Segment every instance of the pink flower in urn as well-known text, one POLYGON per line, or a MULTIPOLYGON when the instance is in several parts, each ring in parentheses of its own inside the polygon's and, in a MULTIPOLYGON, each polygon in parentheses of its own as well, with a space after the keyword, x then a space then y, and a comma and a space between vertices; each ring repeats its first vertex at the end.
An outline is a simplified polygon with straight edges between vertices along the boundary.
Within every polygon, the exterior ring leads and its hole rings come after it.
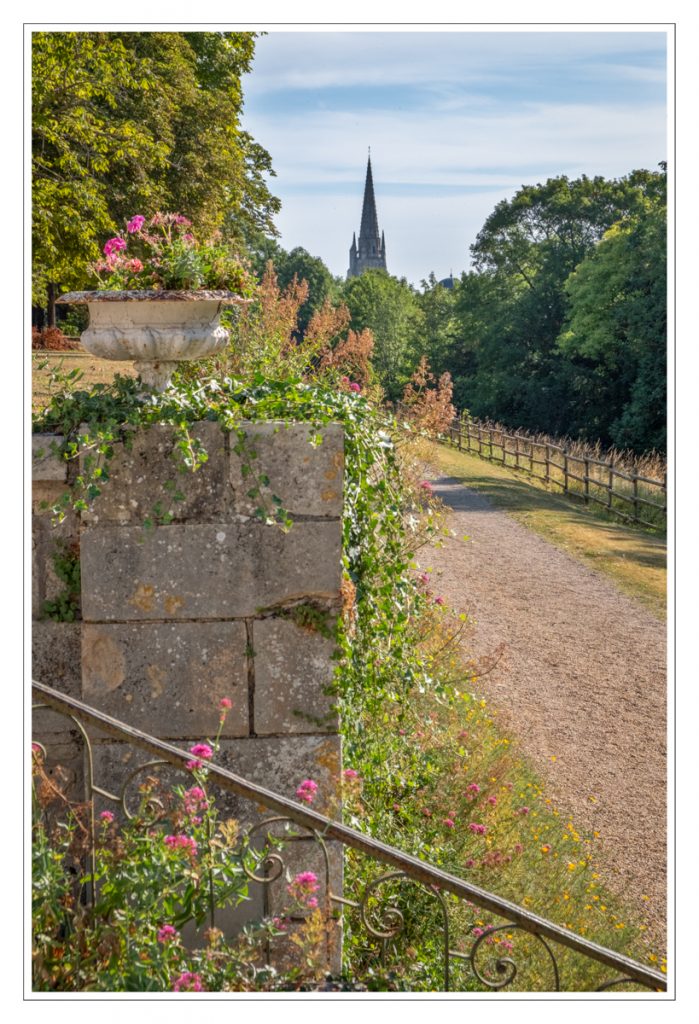
POLYGON ((107 241, 104 246, 103 250, 105 255, 109 256, 113 254, 126 249, 127 245, 126 241, 120 237, 117 236, 107 241))

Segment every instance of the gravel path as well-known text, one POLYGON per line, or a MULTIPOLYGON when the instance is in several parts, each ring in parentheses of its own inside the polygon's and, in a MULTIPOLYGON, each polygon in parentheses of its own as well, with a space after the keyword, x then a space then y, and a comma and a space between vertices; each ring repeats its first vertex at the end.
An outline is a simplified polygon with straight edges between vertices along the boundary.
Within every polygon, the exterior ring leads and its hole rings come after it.
POLYGON ((520 747, 544 778, 549 796, 571 814, 579 830, 599 831, 607 883, 626 898, 627 905, 647 910, 648 937, 658 950, 665 950, 666 874, 666 626, 638 603, 619 592, 610 580, 576 561, 452 478, 431 474, 435 492, 451 509, 449 524, 457 536, 429 554, 435 593, 442 594, 457 611, 468 613, 476 622, 468 641, 470 653, 482 658, 503 645, 504 653, 494 670, 479 679, 478 688, 498 710, 498 720, 517 737, 520 747))

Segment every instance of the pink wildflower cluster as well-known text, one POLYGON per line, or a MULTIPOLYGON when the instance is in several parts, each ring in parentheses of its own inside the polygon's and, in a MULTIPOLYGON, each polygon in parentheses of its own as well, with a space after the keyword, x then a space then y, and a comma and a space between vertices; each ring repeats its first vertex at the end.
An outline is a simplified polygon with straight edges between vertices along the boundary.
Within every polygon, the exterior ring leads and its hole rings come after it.
POLYGON ((127 222, 127 232, 131 234, 139 232, 142 228, 145 222, 145 217, 141 215, 136 215, 127 222))
POLYGON ((485 835, 487 832, 487 826, 477 823, 473 822, 468 825, 470 831, 478 835, 485 835))
POLYGON ((167 924, 158 929, 157 936, 158 941, 164 944, 176 940, 178 936, 178 931, 171 925, 167 924))
POLYGON ((173 991, 177 992, 184 991, 199 992, 204 991, 203 980, 200 974, 189 972, 184 972, 174 980, 173 987, 173 991))
POLYGON ((166 845, 173 849, 180 848, 185 849, 192 857, 196 855, 198 847, 195 839, 183 834, 169 835, 163 839, 166 845))
POLYGON ((522 806, 515 812, 518 814, 524 816, 528 815, 531 809, 527 806, 522 806))
POLYGON ((359 383, 351 381, 348 376, 342 376, 340 380, 341 387, 354 393, 361 393, 361 386, 359 383))
POLYGON ((208 744, 202 743, 198 743, 190 748, 190 753, 194 754, 196 759, 187 762, 186 767, 190 770, 194 770, 203 767, 203 763, 201 759, 210 760, 213 755, 213 750, 208 744))
POLYGON ((301 782, 298 787, 295 794, 299 800, 310 805, 314 800, 318 787, 317 783, 309 778, 301 782))
POLYGON ((115 819, 114 813, 108 810, 105 810, 100 813, 99 817, 101 821, 107 824, 111 824, 115 819))
POLYGON ((343 774, 346 779, 351 780, 359 778, 359 772, 354 769, 349 768, 344 770, 343 774))
POLYGON ((287 887, 287 892, 295 899, 298 904, 310 909, 315 909, 318 905, 318 898, 314 895, 318 890, 318 878, 312 871, 298 873, 293 880, 287 887))
POLYGON ((473 782, 468 785, 465 793, 468 797, 472 798, 476 795, 481 792, 481 788, 479 784, 473 782))
POLYGON ((419 488, 424 491, 429 495, 432 496, 434 492, 433 489, 433 485, 428 481, 424 480, 419 484, 419 488))
POLYGON ((194 824, 199 824, 201 821, 201 815, 209 806, 204 790, 198 786, 194 786, 185 792, 183 796, 184 807, 186 812, 194 824))

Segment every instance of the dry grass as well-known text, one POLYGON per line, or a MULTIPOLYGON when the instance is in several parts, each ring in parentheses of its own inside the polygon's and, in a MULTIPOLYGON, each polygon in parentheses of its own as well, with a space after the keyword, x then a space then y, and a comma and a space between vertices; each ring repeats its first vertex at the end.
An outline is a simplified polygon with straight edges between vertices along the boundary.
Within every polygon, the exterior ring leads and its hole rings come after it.
POLYGON ((37 351, 32 352, 32 410, 37 413, 48 404, 51 394, 50 374, 59 367, 64 374, 74 370, 80 371, 83 375, 77 387, 100 383, 105 384, 111 383, 116 373, 131 377, 136 376, 132 362, 119 362, 100 359, 82 350, 65 352, 37 351))
POLYGON ((626 593, 642 601, 653 613, 662 618, 666 616, 666 543, 662 536, 595 516, 589 509, 535 486, 513 470, 434 443, 430 448, 429 459, 443 471, 463 481, 466 486, 480 492, 495 505, 504 509, 522 524, 542 535, 580 561, 606 574, 626 593))
POLYGON ((470 442, 464 437, 464 449, 499 465, 515 468, 530 482, 558 493, 563 492, 586 501, 593 513, 603 519, 616 521, 634 518, 653 529, 662 530, 666 529, 665 495, 661 486, 637 481, 634 504, 634 484, 618 473, 631 477, 635 474, 661 484, 665 478, 667 467, 665 456, 653 451, 638 457, 629 451, 602 448, 599 442, 594 445, 568 438, 552 438, 542 434, 530 434, 521 430, 517 431, 519 455, 512 453, 516 442, 510 439, 515 433, 495 423, 481 423, 481 440, 477 435, 479 424, 472 421, 470 442), (612 473, 608 465, 596 465, 597 461, 611 464, 616 472, 612 473), (566 460, 560 448, 566 448, 568 473, 566 473, 566 460))

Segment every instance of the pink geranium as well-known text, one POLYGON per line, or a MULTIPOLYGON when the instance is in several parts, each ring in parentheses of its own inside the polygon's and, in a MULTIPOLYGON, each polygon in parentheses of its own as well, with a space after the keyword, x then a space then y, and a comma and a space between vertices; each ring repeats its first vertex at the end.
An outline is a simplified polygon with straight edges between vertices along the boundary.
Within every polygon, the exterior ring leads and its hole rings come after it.
POLYGON ((122 238, 117 236, 107 241, 104 246, 103 250, 105 255, 109 256, 113 254, 126 249, 127 245, 126 241, 122 238))
POLYGON ((140 231, 142 227, 145 222, 145 217, 141 215, 135 215, 132 219, 128 221, 127 226, 127 231, 132 234, 140 231))

